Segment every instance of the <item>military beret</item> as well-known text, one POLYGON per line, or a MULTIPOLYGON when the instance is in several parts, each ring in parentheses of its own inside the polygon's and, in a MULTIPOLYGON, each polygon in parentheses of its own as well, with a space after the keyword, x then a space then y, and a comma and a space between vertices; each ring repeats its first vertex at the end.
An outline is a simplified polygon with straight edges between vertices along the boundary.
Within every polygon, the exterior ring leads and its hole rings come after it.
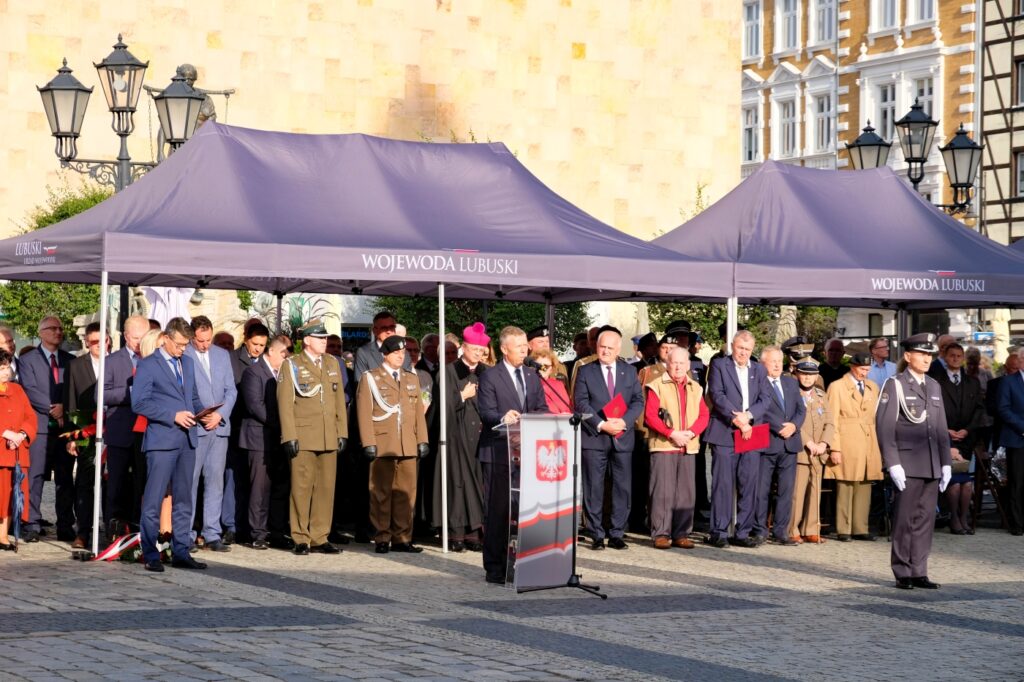
POLYGON ((679 338, 674 334, 667 333, 662 336, 659 342, 659 345, 671 344, 674 345, 679 345, 679 338))
POLYGON ((936 354, 939 350, 935 343, 936 339, 936 335, 929 333, 920 333, 909 337, 900 342, 901 347, 906 351, 911 352, 921 352, 931 354, 936 354))
POLYGON ((850 366, 869 366, 872 362, 872 358, 870 354, 862 352, 858 352, 853 354, 850 359, 850 366))
POLYGON ((635 337, 636 339, 634 343, 639 347, 642 347, 646 345, 658 343, 658 338, 653 332, 649 332, 649 333, 635 337))
POLYGON ((382 342, 381 349, 382 354, 387 355, 405 348, 405 338, 395 335, 387 338, 382 342))
POLYGON ((298 331, 302 337, 326 337, 329 335, 324 325, 323 321, 319 318, 315 318, 306 322, 298 331))
POLYGON ((784 353, 788 353, 790 348, 794 346, 807 344, 806 338, 802 336, 795 336, 788 339, 781 344, 780 348, 784 353))
POLYGON ((537 338, 545 337, 549 337, 549 331, 547 326, 542 325, 532 329, 528 331, 527 336, 527 340, 533 340, 537 338))
POLYGON ((818 375, 819 371, 818 363, 812 360, 804 360, 796 364, 793 371, 796 373, 818 375))

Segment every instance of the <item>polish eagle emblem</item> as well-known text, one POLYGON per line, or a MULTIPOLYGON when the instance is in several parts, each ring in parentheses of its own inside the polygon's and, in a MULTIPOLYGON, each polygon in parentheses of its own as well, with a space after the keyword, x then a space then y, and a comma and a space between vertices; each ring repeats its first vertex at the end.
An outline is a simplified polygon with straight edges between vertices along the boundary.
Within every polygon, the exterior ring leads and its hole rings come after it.
POLYGON ((554 482, 566 479, 568 471, 568 442, 564 440, 538 440, 536 455, 536 476, 539 481, 554 482))

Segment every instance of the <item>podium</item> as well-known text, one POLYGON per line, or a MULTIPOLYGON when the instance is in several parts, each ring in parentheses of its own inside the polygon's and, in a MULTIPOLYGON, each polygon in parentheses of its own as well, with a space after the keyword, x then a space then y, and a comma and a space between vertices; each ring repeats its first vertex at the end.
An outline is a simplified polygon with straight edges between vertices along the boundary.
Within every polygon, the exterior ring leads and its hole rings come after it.
POLYGON ((570 587, 576 587, 606 598, 597 592, 598 587, 582 585, 576 572, 577 533, 581 503, 579 467, 580 453, 579 422, 571 415, 523 414, 517 423, 502 427, 506 434, 509 460, 509 535, 506 580, 519 592, 570 587))

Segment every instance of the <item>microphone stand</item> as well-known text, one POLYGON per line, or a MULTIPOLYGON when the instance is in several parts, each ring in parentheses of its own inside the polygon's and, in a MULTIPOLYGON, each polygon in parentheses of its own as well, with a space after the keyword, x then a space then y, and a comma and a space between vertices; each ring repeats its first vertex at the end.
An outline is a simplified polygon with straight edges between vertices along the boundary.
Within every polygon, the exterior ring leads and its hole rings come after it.
POLYGON ((572 507, 573 511, 572 542, 572 568, 570 576, 565 584, 548 586, 525 588, 516 591, 520 593, 565 588, 575 588, 599 597, 604 600, 608 599, 607 594, 600 592, 600 585, 583 584, 577 568, 578 544, 578 494, 579 458, 578 453, 579 431, 582 420, 591 416, 576 412, 556 391, 554 394, 562 404, 566 408, 572 413, 569 422, 573 429, 573 468, 573 488, 572 507))

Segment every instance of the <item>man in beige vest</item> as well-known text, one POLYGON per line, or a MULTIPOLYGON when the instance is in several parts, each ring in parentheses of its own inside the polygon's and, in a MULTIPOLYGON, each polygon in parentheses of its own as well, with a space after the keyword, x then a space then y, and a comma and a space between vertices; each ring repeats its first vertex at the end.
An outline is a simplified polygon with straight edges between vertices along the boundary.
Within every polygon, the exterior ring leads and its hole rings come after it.
POLYGON ((875 412, 879 397, 879 389, 867 376, 872 360, 868 353, 855 353, 851 359, 849 372, 833 381, 827 391, 827 399, 837 427, 831 446, 831 451, 826 476, 837 480, 836 532, 838 540, 844 542, 855 540, 873 541, 877 538, 870 533, 868 523, 872 482, 882 479, 882 461, 876 434, 875 412))
POLYGON ((667 549, 673 546, 692 550, 694 543, 688 536, 692 530, 695 495, 694 465, 699 446, 699 436, 708 424, 709 414, 700 385, 690 377, 690 362, 688 349, 678 346, 669 354, 667 369, 644 385, 647 443, 650 454, 649 504, 651 535, 656 549, 667 549))
POLYGON ((835 424, 828 403, 825 391, 817 386, 820 377, 817 362, 805 358, 793 365, 793 374, 800 385, 800 394, 805 406, 805 418, 801 428, 803 447, 797 454, 797 463, 794 487, 794 497, 789 532, 790 540, 818 544, 825 543, 820 534, 820 502, 823 465, 828 456, 828 448, 834 440, 835 424))
POLYGON ((406 354, 404 336, 390 336, 381 343, 383 364, 364 373, 359 382, 356 399, 359 430, 365 456, 370 460, 370 522, 376 530, 376 553, 398 552, 419 553, 423 549, 412 544, 413 519, 417 487, 417 458, 423 458, 429 451, 427 428, 418 374, 403 369, 406 354))
POLYGON ((290 523, 295 555, 308 555, 310 551, 337 555, 341 550, 327 541, 332 519, 338 453, 343 451, 348 436, 346 406, 341 369, 337 359, 326 353, 328 333, 320 319, 313 319, 298 330, 303 337, 303 351, 287 359, 281 367, 277 392, 281 429, 282 449, 291 459, 290 523))

